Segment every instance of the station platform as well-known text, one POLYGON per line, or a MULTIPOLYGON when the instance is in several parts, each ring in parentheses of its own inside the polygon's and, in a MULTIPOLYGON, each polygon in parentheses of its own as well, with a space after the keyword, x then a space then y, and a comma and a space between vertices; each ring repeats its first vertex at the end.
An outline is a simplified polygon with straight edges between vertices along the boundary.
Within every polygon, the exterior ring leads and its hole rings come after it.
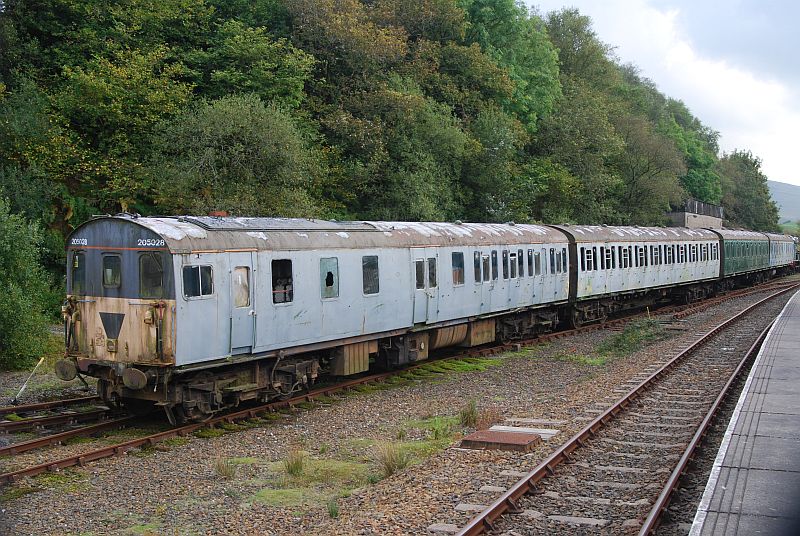
POLYGON ((772 535, 779 536, 800 535, 800 291, 791 298, 771 329, 754 363, 727 429, 690 531, 690 536, 755 535, 772 535))

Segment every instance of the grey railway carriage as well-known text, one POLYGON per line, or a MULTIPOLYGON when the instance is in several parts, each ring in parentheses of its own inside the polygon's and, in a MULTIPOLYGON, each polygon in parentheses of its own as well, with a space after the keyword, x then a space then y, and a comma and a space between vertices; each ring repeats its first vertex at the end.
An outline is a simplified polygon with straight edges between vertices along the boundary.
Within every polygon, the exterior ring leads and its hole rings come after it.
POLYGON ((604 226, 557 226, 574 242, 575 273, 573 277, 571 299, 574 303, 572 325, 590 321, 602 320, 610 314, 623 308, 650 303, 661 298, 688 302, 701 298, 713 288, 703 282, 715 282, 720 276, 719 237, 711 231, 703 229, 604 226))
POLYGON ((498 332, 508 338, 550 329, 559 321, 553 305, 566 304, 568 296, 568 242, 564 234, 552 228, 530 225, 353 222, 347 223, 289 219, 196 217, 162 218, 121 216, 96 218, 78 227, 68 239, 67 359, 58 363, 59 376, 69 380, 79 373, 98 377, 102 397, 131 406, 156 404, 165 407, 171 419, 199 418, 248 399, 286 396, 311 384, 323 369, 337 376, 365 372, 371 360, 394 367, 427 358, 428 350, 451 345, 472 346, 494 341, 498 332))
POLYGON ((728 281, 747 282, 788 268, 793 256, 785 236, 737 231, 711 231, 703 229, 450 223, 349 222, 268 218, 148 217, 121 215, 94 218, 77 228, 67 240, 67 299, 64 307, 66 356, 56 364, 57 375, 67 381, 79 374, 97 377, 99 394, 110 403, 121 403, 135 411, 163 407, 172 421, 202 418, 246 400, 269 400, 307 388, 322 374, 344 376, 362 373, 373 365, 390 369, 427 358, 429 350, 449 346, 471 346, 532 336, 553 329, 565 319, 574 325, 599 320, 620 308, 678 298, 689 301, 724 288, 728 281))

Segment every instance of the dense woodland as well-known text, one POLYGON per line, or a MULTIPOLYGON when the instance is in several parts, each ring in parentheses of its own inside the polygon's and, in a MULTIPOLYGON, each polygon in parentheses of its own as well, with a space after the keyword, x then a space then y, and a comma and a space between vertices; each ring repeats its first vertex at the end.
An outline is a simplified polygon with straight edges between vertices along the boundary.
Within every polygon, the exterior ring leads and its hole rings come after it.
MULTIPOLYGON (((62 273, 64 235, 93 214, 125 211, 146 214, 204 213, 221 210, 234 214, 360 219, 501 221, 561 223, 663 224, 665 209, 689 196, 725 207, 728 225, 776 231, 778 220, 758 158, 745 149, 719 155, 718 133, 695 117, 682 102, 665 96, 632 65, 622 65, 592 29, 591 20, 574 9, 542 14, 509 0, 0 0, 0 224, 31 244, 34 251, 18 262, 34 262, 37 246, 49 273, 62 273)), ((16 245, 9 230, 0 240, 0 280, 12 280, 19 263, 6 261, 16 245)), ((0 302, 0 353, 10 348, 2 329, 14 322, 0 302)), ((53 275, 51 303, 63 292, 60 275, 53 275)), ((37 285, 41 278, 28 277, 12 285, 37 285)))

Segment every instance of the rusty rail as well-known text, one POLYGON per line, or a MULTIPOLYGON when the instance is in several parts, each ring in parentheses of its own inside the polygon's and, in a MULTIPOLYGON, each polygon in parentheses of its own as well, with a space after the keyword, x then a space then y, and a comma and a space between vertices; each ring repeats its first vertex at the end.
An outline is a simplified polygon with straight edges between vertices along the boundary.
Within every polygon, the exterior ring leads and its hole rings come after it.
POLYGON ((679 481, 698 446, 702 443, 708 429, 715 418, 723 401, 727 397, 732 386, 741 375, 746 364, 760 348, 775 321, 765 328, 740 362, 736 369, 731 375, 724 387, 699 426, 689 445, 684 452, 643 524, 638 535, 643 536, 654 533, 660 523, 661 516, 668 506, 673 493, 678 486, 679 481))
POLYGON ((80 412, 59 414, 42 417, 29 418, 20 420, 0 422, 0 431, 5 432, 17 432, 39 428, 53 425, 64 424, 69 424, 98 419, 111 411, 107 408, 80 412))
POLYGON ((653 385, 690 355, 704 343, 725 328, 764 303, 799 286, 799 283, 765 297, 714 328, 681 352, 624 396, 555 451, 483 511, 471 519, 466 526, 458 532, 456 536, 472 536, 484 533, 487 529, 492 530, 494 521, 507 512, 519 512, 517 501, 526 494, 536 489, 538 482, 555 473, 556 466, 570 459, 571 453, 582 446, 602 428, 653 385))
POLYGON ((100 401, 100 397, 96 396, 83 397, 61 400, 47 402, 43 402, 23 405, 7 406, 0 407, 0 416, 15 413, 25 413, 75 405, 87 404, 100 401))
POLYGON ((73 430, 71 430, 9 445, 0 449, 0 456, 9 455, 14 455, 51 445, 62 444, 68 439, 90 435, 102 431, 115 428, 123 427, 135 421, 136 417, 132 416, 128 416, 119 419, 115 419, 88 426, 73 430))

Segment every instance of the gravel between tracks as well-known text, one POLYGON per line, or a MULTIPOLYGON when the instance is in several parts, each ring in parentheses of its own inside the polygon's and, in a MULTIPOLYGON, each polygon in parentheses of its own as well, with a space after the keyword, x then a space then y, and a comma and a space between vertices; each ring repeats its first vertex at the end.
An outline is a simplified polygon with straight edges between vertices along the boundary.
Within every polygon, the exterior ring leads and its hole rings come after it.
MULTIPOLYGON (((481 372, 455 373, 397 388, 342 398, 336 402, 301 411, 283 421, 210 439, 191 438, 185 444, 169 447, 167 451, 103 460, 57 477, 26 479, 8 490, 0 507, 0 532, 11 534, 220 534, 422 534, 434 522, 464 524, 473 513, 454 511, 457 503, 488 504, 499 494, 478 491, 482 485, 510 486, 517 478, 499 476, 501 470, 527 471, 603 408, 595 403, 611 403, 611 391, 658 360, 680 340, 693 338, 691 331, 708 329, 742 308, 764 297, 765 293, 735 299, 687 318, 688 331, 669 330, 670 337, 629 356, 597 366, 566 359, 562 356, 588 354, 611 333, 607 330, 573 336, 502 358, 500 365, 481 372), (457 414, 468 398, 477 398, 479 406, 494 405, 504 416, 563 420, 562 432, 529 454, 462 450, 449 447, 375 484, 366 484, 337 499, 338 518, 325 497, 306 493, 305 504, 296 505, 296 496, 270 494, 265 503, 262 490, 274 488, 282 470, 275 463, 285 459, 290 450, 299 446, 315 459, 347 461, 375 472, 373 459, 376 442, 397 440, 412 419, 457 414), (218 457, 238 458, 237 474, 231 479, 221 477, 213 468, 218 457), (12 500, 9 491, 39 488, 36 492, 12 500)), ((417 433, 412 426, 408 442, 417 433)))

